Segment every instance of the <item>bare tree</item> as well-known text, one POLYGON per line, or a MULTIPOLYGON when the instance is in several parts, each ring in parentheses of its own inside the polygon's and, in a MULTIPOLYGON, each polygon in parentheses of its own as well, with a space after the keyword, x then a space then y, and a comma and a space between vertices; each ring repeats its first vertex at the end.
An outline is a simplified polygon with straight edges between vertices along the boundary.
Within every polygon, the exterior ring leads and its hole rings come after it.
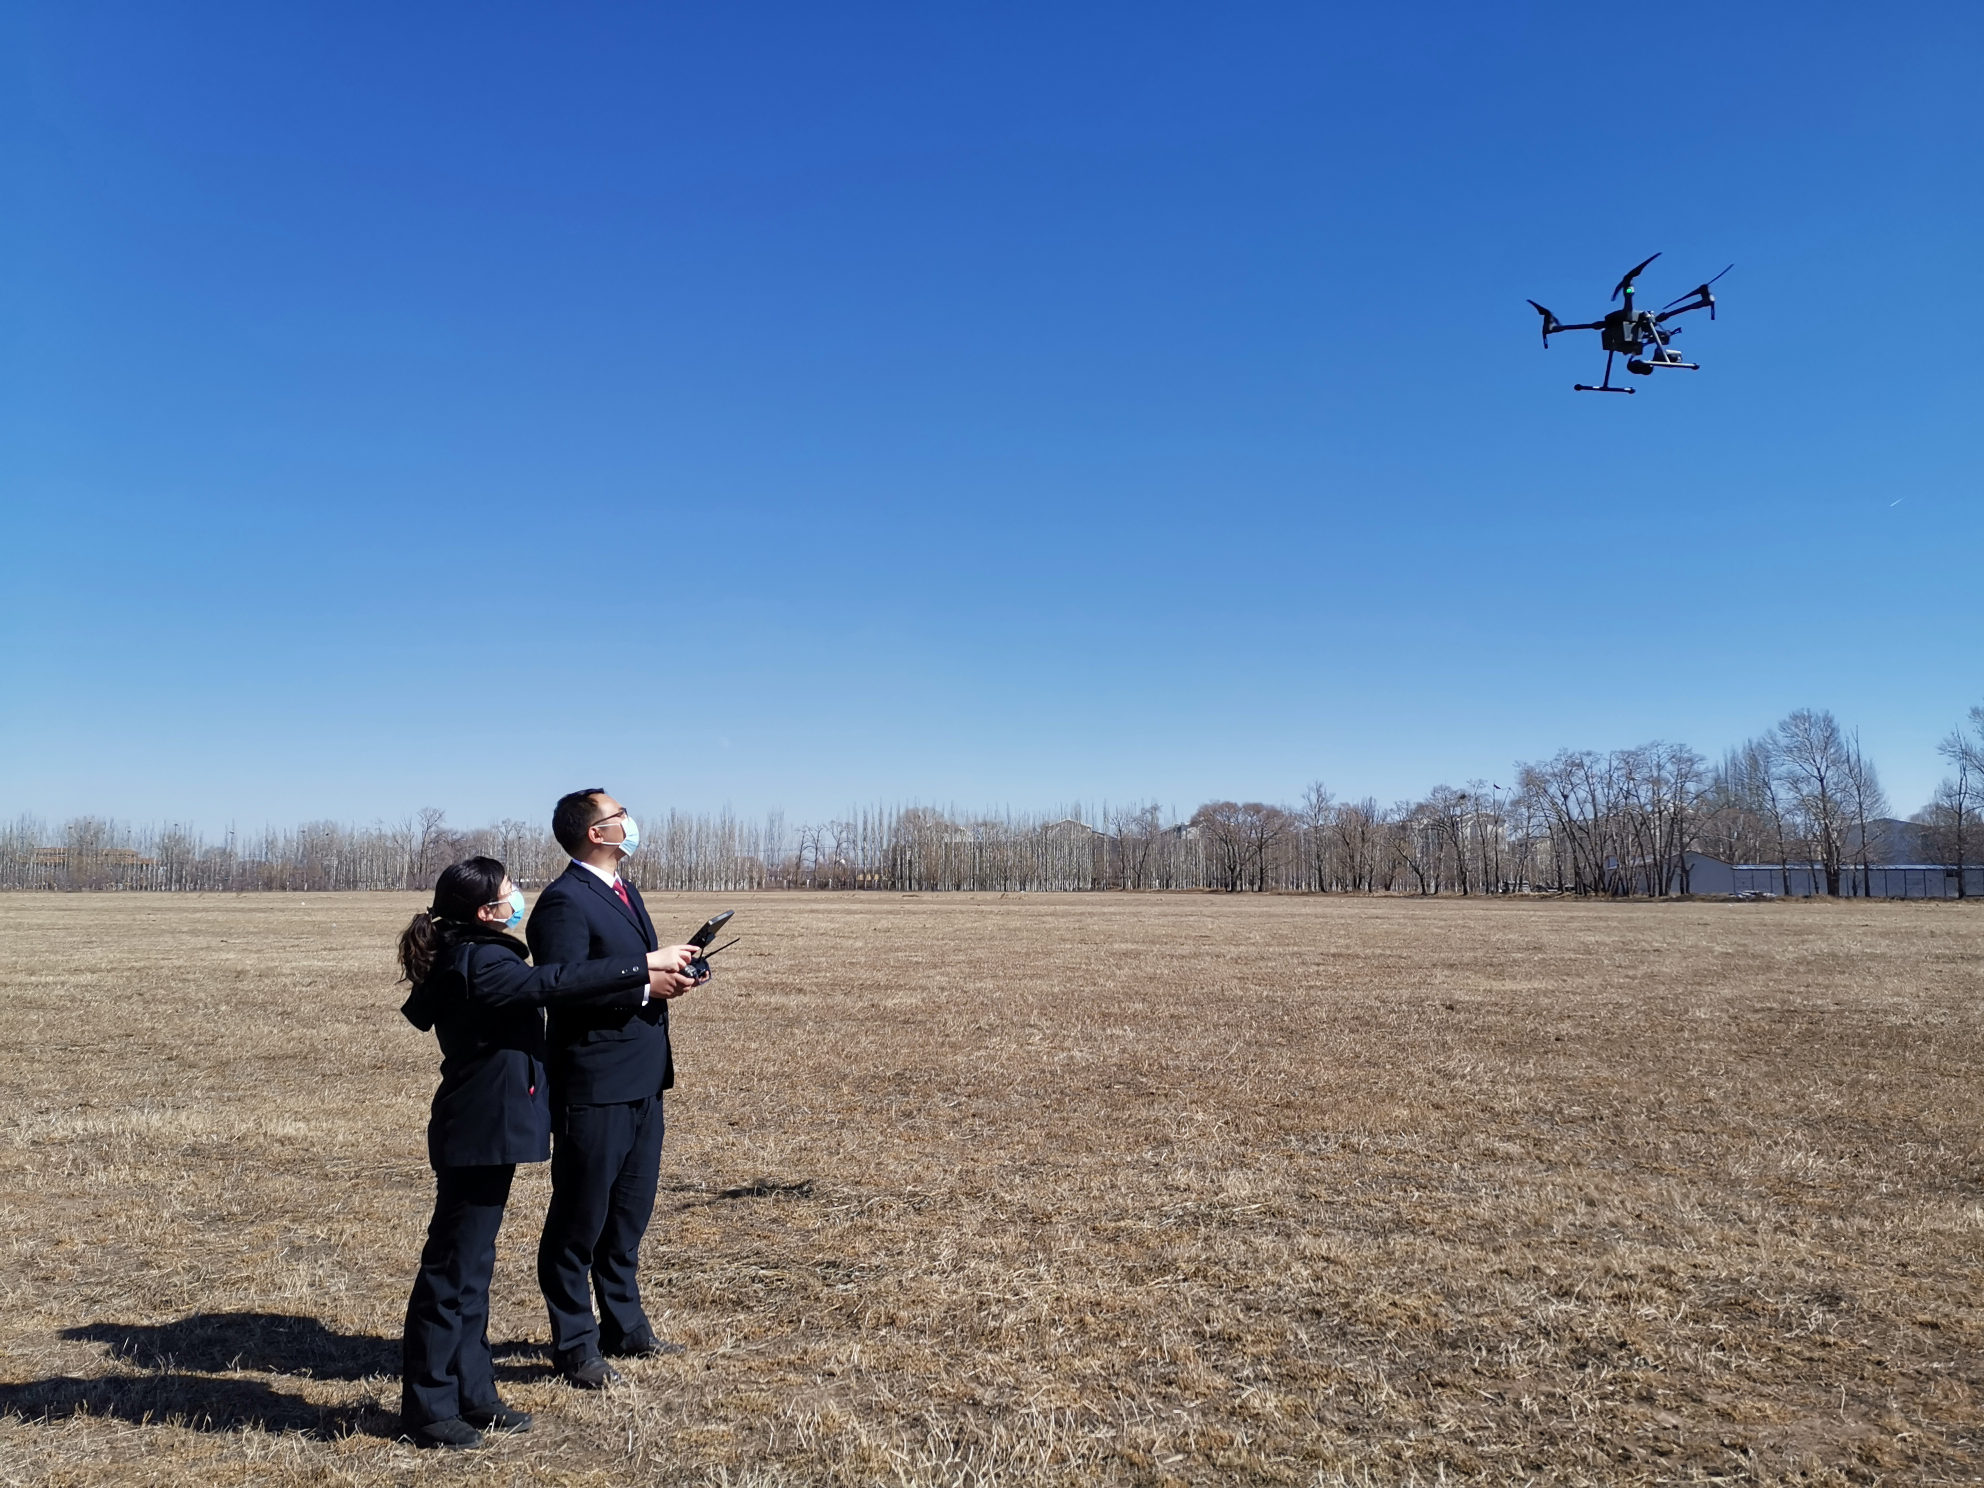
POLYGON ((1433 813, 1422 803, 1401 802, 1392 810, 1396 828, 1393 839, 1398 856, 1405 869, 1412 875, 1418 894, 1436 895, 1439 887, 1439 864, 1444 848, 1442 833, 1433 813))
POLYGON ((1789 856, 1789 799, 1781 788, 1776 747, 1771 737, 1767 736, 1746 746, 1753 781, 1758 791, 1776 850, 1775 857, 1779 868, 1781 894, 1790 897, 1789 856))
POLYGON ((1471 883, 1468 864, 1467 821, 1471 799, 1470 794, 1443 784, 1434 787, 1420 808, 1420 813, 1436 834, 1437 847, 1426 854, 1430 867, 1434 892, 1438 892, 1450 875, 1446 871, 1451 865, 1451 878, 1464 898, 1470 893, 1471 883))
POLYGON ((1335 810, 1333 824, 1345 885, 1353 891, 1373 892, 1379 875, 1379 845, 1387 820, 1386 814, 1373 799, 1367 798, 1360 802, 1344 804, 1335 810))
POLYGON ((445 829, 445 811, 435 807, 424 807, 417 812, 417 840, 414 852, 414 880, 408 887, 419 888, 429 887, 437 880, 440 873, 457 856, 455 835, 445 829))
POLYGON ((1852 811, 1850 778, 1852 771, 1850 744, 1835 718, 1826 710, 1799 709, 1778 724, 1772 734, 1779 777, 1796 805, 1808 858, 1824 876, 1827 896, 1840 896, 1852 811))
POLYGON ((1562 750, 1548 762, 1520 765, 1518 772, 1520 788, 1548 827, 1556 886, 1580 895, 1610 892, 1608 826, 1612 813, 1612 772, 1605 759, 1591 752, 1562 750))
POLYGON ((1856 729, 1852 735, 1845 753, 1845 778, 1848 808, 1853 821, 1857 840, 1860 875, 1859 895, 1866 898, 1871 892, 1871 871, 1870 822, 1886 817, 1889 807, 1872 762, 1864 756, 1856 729))
POLYGON ((1304 841, 1309 886, 1318 892, 1326 892, 1333 886, 1331 869, 1332 845, 1331 830, 1335 823, 1336 807, 1333 797, 1323 781, 1314 781, 1307 789, 1295 816, 1304 841))
POLYGON ((1268 886, 1270 852, 1279 843, 1292 836, 1296 827, 1296 818, 1282 807, 1252 801, 1241 806, 1241 820, 1249 859, 1251 863, 1253 887, 1256 892, 1264 892, 1268 886))
POLYGON ((1234 893, 1244 886, 1248 855, 1248 842, 1241 804, 1230 801, 1216 801, 1200 806, 1191 819, 1191 826, 1196 829, 1206 847, 1210 886, 1234 893))
POLYGON ((1789 826, 1786 800, 1779 788, 1771 742, 1767 737, 1750 740, 1726 753, 1701 795, 1695 834, 1704 851, 1731 863, 1775 861, 1780 867, 1780 890, 1789 895, 1789 826))
POLYGON ((1932 804, 1915 819, 1929 827, 1929 840, 1935 856, 1955 869, 1957 898, 1968 898, 1968 870, 1977 836, 1980 810, 1984 808, 1984 704, 1971 708, 1966 724, 1960 724, 1938 744, 1938 752, 1954 767, 1954 774, 1939 784, 1932 804))
POLYGON ((1924 847, 1934 860, 1949 866, 1954 871, 1957 898, 1968 898, 1969 869, 1979 833, 1980 808, 1984 808, 1984 781, 1963 762, 1959 761, 1955 773, 1940 783, 1930 804, 1912 819, 1924 827, 1924 847))
POLYGON ((1111 825, 1118 848, 1118 856, 1124 887, 1133 890, 1145 889, 1152 872, 1152 859, 1163 832, 1162 813, 1158 805, 1153 803, 1137 807, 1119 809, 1114 813, 1111 825))
POLYGON ((1507 893, 1508 885, 1504 856, 1508 841, 1508 827, 1502 786, 1476 778, 1466 784, 1471 804, 1466 821, 1467 836, 1473 857, 1475 880, 1484 893, 1507 893))

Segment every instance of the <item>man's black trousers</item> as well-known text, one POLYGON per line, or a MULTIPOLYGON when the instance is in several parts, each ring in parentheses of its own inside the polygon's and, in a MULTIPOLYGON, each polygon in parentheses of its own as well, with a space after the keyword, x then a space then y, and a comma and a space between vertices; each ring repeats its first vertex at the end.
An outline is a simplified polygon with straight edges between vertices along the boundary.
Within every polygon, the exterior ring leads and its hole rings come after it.
POLYGON ((436 1204, 409 1303, 403 1335, 403 1422, 410 1428, 460 1416, 461 1411, 492 1407, 498 1400, 487 1333, 490 1287, 497 1237, 515 1170, 513 1164, 438 1168, 436 1204))
POLYGON ((553 1356, 562 1364, 618 1349, 628 1340, 649 1331, 638 1287, 638 1249, 655 1201, 664 1126, 661 1096, 628 1103, 565 1106, 554 1111, 553 1190, 538 1255, 538 1276, 550 1316, 553 1356), (599 1316, 595 1322, 590 1293, 597 1296, 599 1316))

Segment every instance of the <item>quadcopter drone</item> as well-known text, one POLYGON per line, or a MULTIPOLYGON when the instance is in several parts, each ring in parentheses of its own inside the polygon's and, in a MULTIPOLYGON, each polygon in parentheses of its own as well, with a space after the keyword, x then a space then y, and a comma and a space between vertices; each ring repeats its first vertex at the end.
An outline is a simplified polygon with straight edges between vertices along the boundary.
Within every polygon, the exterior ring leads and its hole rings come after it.
POLYGON ((1677 316, 1705 308, 1714 320, 1716 300, 1709 287, 1731 269, 1732 265, 1656 312, 1634 310, 1634 279, 1661 255, 1656 253, 1626 273, 1612 292, 1612 299, 1622 300, 1621 307, 1592 323, 1564 324, 1554 313, 1534 300, 1528 301, 1543 317, 1542 336, 1546 350, 1552 333, 1583 330, 1599 330, 1607 358, 1604 377, 1600 385, 1574 384, 1574 390, 1634 394, 1638 389, 1609 382, 1616 354, 1628 355, 1626 370, 1635 375, 1648 375, 1657 368, 1699 370, 1699 364, 1682 361, 1680 353, 1668 345, 1681 328, 1663 329, 1664 323, 1677 316))

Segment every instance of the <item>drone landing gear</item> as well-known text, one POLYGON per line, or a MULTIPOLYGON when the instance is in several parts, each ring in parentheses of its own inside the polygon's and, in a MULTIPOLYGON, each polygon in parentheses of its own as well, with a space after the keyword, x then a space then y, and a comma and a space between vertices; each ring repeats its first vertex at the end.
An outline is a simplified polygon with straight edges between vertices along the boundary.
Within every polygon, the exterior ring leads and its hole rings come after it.
MULTIPOLYGON (((1638 390, 1631 387, 1615 386, 1610 383, 1610 377, 1616 353, 1608 351, 1604 377, 1601 385, 1596 386, 1580 384, 1574 384, 1574 391, 1589 391, 1634 394, 1638 390)), ((1629 363, 1629 369, 1634 364, 1629 363)))

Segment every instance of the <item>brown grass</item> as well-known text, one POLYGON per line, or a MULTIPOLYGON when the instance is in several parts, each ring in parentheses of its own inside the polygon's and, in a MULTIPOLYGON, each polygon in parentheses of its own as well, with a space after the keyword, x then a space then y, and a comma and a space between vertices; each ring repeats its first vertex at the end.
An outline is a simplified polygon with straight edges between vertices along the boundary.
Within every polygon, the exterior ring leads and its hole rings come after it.
MULTIPOLYGON (((432 1190, 420 1140, 436 1055, 397 1015, 387 950, 412 897, 11 896, 0 901, 0 1028, 10 1070, 0 1140, 0 1483, 700 1483, 719 1484, 1975 1482, 1984 1472, 1977 1252, 1984 1228, 1979 1082, 1984 911, 1949 905, 1613 905, 1170 897, 745 897, 718 982, 681 1005, 663 1191, 644 1256, 650 1311, 689 1356, 631 1366, 627 1388, 586 1397, 547 1377, 531 1262, 546 1170, 522 1169, 498 1263, 495 1326, 508 1398, 538 1413, 538 1430, 471 1456, 421 1457, 393 1441, 398 1326, 432 1190)), ((719 898, 655 899, 658 920, 688 930, 719 898)))

